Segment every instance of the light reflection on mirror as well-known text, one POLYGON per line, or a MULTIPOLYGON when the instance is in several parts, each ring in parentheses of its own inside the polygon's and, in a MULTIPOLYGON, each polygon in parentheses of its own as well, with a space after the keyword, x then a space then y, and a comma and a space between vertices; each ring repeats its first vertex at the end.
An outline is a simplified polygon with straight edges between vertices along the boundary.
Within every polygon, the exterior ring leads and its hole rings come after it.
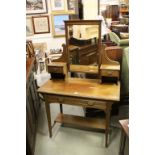
POLYGON ((67 27, 68 35, 68 45, 70 64, 83 65, 93 65, 97 66, 98 64, 98 58, 97 60, 98 54, 98 47, 99 29, 99 25, 72 25, 67 27))

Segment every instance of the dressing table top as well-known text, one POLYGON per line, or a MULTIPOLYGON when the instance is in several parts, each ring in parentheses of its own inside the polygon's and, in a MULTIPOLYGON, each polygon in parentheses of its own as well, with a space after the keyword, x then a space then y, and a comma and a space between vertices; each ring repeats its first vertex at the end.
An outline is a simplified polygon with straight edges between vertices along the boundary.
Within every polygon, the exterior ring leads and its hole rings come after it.
POLYGON ((84 98, 95 99, 113 101, 119 101, 120 99, 120 83, 118 82, 117 84, 111 83, 101 84, 99 80, 97 79, 88 79, 72 78, 68 78, 65 80, 50 80, 38 89, 38 92, 46 94, 50 94, 67 96, 84 97, 84 98))

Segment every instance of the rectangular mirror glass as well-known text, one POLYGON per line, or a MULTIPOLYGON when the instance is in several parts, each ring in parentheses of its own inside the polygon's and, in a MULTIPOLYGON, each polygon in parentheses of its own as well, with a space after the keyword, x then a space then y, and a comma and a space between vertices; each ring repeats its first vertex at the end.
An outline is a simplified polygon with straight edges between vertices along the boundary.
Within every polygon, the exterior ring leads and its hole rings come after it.
POLYGON ((66 49, 68 54, 68 58, 69 70, 72 72, 78 72, 93 73, 97 74, 98 72, 99 62, 101 43, 101 21, 99 20, 72 20, 68 21, 65 21, 66 37, 66 49))

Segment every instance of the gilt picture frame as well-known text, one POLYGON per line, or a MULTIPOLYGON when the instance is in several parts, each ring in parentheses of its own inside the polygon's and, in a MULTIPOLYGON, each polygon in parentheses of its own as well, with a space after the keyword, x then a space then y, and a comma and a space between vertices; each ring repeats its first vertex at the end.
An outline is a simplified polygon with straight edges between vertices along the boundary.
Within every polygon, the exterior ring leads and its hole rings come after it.
POLYGON ((52 27, 53 37, 61 37, 65 36, 65 25, 64 20, 69 20, 69 15, 67 14, 53 14, 51 18, 52 18, 52 27))

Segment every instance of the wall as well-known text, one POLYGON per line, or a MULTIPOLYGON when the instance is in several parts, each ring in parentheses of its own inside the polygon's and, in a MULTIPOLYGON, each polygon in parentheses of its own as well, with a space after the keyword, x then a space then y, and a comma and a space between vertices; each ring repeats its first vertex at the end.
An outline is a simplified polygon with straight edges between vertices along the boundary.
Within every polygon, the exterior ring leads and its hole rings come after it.
MULTIPOLYGON (((57 49, 58 48, 62 48, 62 46, 61 46, 64 42, 65 44, 65 37, 57 38, 53 38, 52 34, 52 30, 51 17, 51 1, 49 0, 47 0, 47 4, 48 12, 47 14, 41 14, 44 15, 49 15, 50 27, 50 33, 40 34, 34 34, 36 35, 26 37, 26 39, 31 39, 33 43, 42 43, 46 42, 47 44, 47 51, 48 51, 53 48, 57 49)), ((27 17, 29 17, 28 15, 27 17)))
POLYGON ((98 14, 98 0, 82 0, 83 4, 84 19, 96 19, 96 17, 98 14))
MULTIPOLYGON (((65 37, 53 38, 52 33, 51 15, 51 0, 47 0, 48 13, 47 14, 49 15, 50 25, 50 33, 46 34, 39 34, 27 37, 26 38, 26 39, 30 39, 34 42, 32 43, 42 43, 46 42, 47 44, 47 51, 50 51, 48 50, 55 48, 53 49, 62 48, 62 44, 65 43, 65 37)), ((98 0, 84 0, 82 1, 83 3, 84 19, 96 19, 96 17, 98 13, 98 0)), ((44 13, 43 15, 45 15, 44 13)))

